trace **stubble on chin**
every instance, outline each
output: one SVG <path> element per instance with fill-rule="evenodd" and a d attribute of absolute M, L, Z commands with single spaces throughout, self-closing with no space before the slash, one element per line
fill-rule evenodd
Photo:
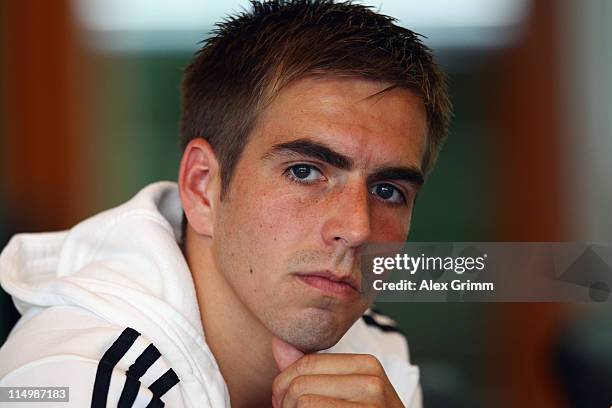
<path fill-rule="evenodd" d="M 296 312 L 292 316 L 278 317 L 270 319 L 269 329 L 276 335 L 306 353 L 316 352 L 327 349 L 335 345 L 355 321 L 346 321 L 346 317 L 337 316 L 338 311 L 333 311 L 329 309 L 316 307 L 309 307 Z"/>

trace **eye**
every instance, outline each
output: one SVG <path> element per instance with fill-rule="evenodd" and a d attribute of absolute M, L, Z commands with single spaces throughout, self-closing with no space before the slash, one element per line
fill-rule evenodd
<path fill-rule="evenodd" d="M 370 189 L 370 193 L 374 195 L 379 199 L 384 202 L 392 204 L 402 204 L 407 202 L 402 192 L 396 187 L 391 184 L 387 183 L 380 183 L 373 185 Z"/>
<path fill-rule="evenodd" d="M 323 180 L 324 178 L 321 172 L 314 166 L 307 164 L 298 164 L 288 168 L 288 176 L 294 181 L 305 184 L 315 182 L 319 180 Z"/>

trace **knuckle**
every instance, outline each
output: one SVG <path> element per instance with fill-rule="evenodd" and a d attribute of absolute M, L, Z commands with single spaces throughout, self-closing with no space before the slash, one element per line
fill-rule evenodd
<path fill-rule="evenodd" d="M 363 365 L 370 370 L 374 372 L 379 373 L 382 371 L 382 366 L 378 359 L 374 356 L 370 354 L 365 354 L 361 356 L 363 360 Z"/>
<path fill-rule="evenodd" d="M 384 393 L 385 387 L 385 382 L 382 378 L 375 376 L 369 376 L 365 382 L 364 386 L 369 394 L 374 395 L 379 395 Z"/>
<path fill-rule="evenodd" d="M 313 371 L 315 367 L 316 363 L 317 356 L 313 354 L 309 354 L 300 358 L 296 364 L 296 370 L 298 374 L 303 375 L 307 374 Z"/>
<path fill-rule="evenodd" d="M 304 377 L 296 377 L 290 383 L 286 394 L 289 398 L 297 401 L 305 389 L 307 379 Z"/>

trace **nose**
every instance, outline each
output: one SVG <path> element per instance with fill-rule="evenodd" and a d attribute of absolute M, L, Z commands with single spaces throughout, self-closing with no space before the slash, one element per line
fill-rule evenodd
<path fill-rule="evenodd" d="M 369 193 L 364 183 L 354 183 L 354 185 L 345 185 L 341 190 L 330 199 L 329 208 L 322 231 L 323 239 L 327 245 L 341 245 L 354 248 L 363 245 L 369 239 L 371 232 L 369 198 Z"/>

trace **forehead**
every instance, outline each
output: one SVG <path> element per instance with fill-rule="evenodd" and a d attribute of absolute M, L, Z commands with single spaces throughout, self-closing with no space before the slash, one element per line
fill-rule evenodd
<path fill-rule="evenodd" d="M 408 165 L 419 167 L 425 150 L 427 128 L 425 107 L 421 98 L 412 91 L 399 88 L 387 90 L 389 83 L 350 78 L 326 77 L 309 77 L 298 80 L 281 90 L 261 114 L 249 144 L 253 144 L 256 150 L 264 150 L 274 145 L 296 139 L 306 138 L 325 143 L 335 150 L 352 158 L 358 166 L 365 167 L 387 164 Z"/>

